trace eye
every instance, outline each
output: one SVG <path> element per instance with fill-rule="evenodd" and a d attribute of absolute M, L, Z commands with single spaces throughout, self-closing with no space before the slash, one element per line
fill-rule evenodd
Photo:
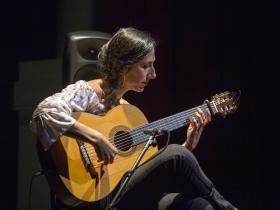
<path fill-rule="evenodd" d="M 145 65 L 141 66 L 145 69 L 150 68 L 152 64 L 147 64 Z"/>
<path fill-rule="evenodd" d="M 146 69 L 150 66 L 148 65 L 144 65 L 143 68 Z"/>

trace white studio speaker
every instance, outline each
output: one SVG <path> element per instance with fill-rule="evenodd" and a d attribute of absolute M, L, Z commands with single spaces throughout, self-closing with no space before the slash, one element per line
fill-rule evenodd
<path fill-rule="evenodd" d="M 107 33 L 96 31 L 78 31 L 72 32 L 67 34 L 64 50 L 63 56 L 62 71 L 62 83 L 63 87 L 73 83 L 81 79 L 86 81 L 99 78 L 99 74 L 97 70 L 97 65 L 98 59 L 97 57 L 100 51 L 102 46 L 108 42 L 111 39 L 112 35 Z"/>

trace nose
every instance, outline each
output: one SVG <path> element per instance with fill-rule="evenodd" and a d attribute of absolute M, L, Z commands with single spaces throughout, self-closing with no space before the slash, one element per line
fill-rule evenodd
<path fill-rule="evenodd" d="M 149 75 L 150 75 L 150 78 L 148 79 L 155 79 L 156 77 L 156 72 L 154 66 L 152 66 L 151 71 Z"/>

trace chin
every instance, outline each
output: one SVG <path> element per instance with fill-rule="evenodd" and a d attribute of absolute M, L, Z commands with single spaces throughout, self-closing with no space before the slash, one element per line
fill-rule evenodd
<path fill-rule="evenodd" d="M 137 92 L 143 92 L 144 91 L 144 87 L 142 88 L 138 88 L 133 91 Z"/>

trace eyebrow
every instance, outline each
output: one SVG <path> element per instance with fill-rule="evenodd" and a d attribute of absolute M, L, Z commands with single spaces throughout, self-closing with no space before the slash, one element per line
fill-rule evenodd
<path fill-rule="evenodd" d="M 148 60 L 146 61 L 142 60 L 139 62 L 144 63 L 152 63 L 156 61 L 156 59 L 152 61 Z"/>

